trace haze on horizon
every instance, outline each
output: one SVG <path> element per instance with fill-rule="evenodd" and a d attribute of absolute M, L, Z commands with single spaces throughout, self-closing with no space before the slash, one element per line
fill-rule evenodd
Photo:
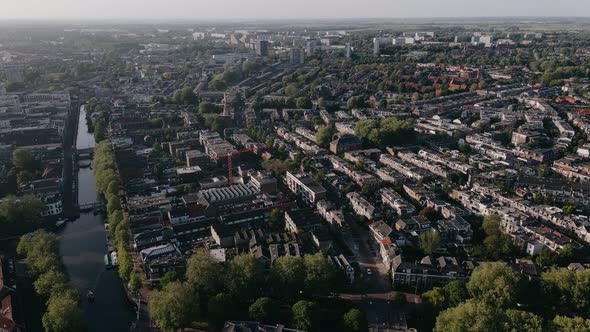
<path fill-rule="evenodd" d="M 269 19 L 319 19 L 356 18 L 414 18 L 447 17 L 500 17 L 507 16 L 538 17 L 590 17 L 590 1 L 572 0 L 422 0 L 409 1 L 387 0 L 164 0 L 0 0 L 0 20 L 17 20 L 22 19 L 45 20 L 99 20 L 120 19 L 143 20 L 226 20 Z"/>

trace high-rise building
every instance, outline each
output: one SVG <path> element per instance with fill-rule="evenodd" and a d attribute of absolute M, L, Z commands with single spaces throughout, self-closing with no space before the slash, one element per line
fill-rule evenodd
<path fill-rule="evenodd" d="M 373 55 L 379 55 L 380 53 L 380 38 L 373 38 Z"/>
<path fill-rule="evenodd" d="M 269 41 L 265 40 L 258 40 L 256 46 L 256 51 L 257 55 L 261 56 L 265 56 L 264 57 L 269 55 Z"/>
<path fill-rule="evenodd" d="M 290 63 L 293 65 L 299 65 L 304 64 L 305 60 L 305 54 L 304 49 L 300 48 L 291 48 L 290 51 Z"/>
<path fill-rule="evenodd" d="M 345 48 L 345 56 L 346 58 L 350 58 L 351 56 L 351 45 L 350 43 L 346 43 Z"/>

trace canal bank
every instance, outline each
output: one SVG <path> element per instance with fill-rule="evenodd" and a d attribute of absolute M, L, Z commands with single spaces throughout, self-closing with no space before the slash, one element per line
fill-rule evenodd
<path fill-rule="evenodd" d="M 134 316 L 134 312 L 127 302 L 124 289 L 116 269 L 106 270 L 104 263 L 104 256 L 107 252 L 107 235 L 104 225 L 103 218 L 100 214 L 96 215 L 92 212 L 82 212 L 76 220 L 67 223 L 65 227 L 57 233 L 60 244 L 60 251 L 73 286 L 77 288 L 84 295 L 88 290 L 92 290 L 96 296 L 95 301 L 90 303 L 83 297 L 82 306 L 89 331 L 128 331 Z M 74 167 L 73 179 L 74 183 L 73 191 L 77 200 L 75 205 L 94 204 L 100 200 L 96 189 L 95 178 L 91 169 Z M 95 143 L 93 134 L 89 132 L 86 123 L 86 111 L 81 107 L 79 117 L 76 141 L 76 149 L 86 149 L 93 148 Z"/>

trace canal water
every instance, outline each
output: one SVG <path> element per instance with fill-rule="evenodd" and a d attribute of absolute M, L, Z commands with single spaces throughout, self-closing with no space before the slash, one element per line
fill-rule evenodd
<path fill-rule="evenodd" d="M 134 317 L 134 312 L 126 301 L 124 290 L 116 269 L 106 270 L 104 263 L 104 256 L 107 252 L 106 235 L 102 216 L 90 213 L 81 213 L 79 219 L 67 223 L 63 230 L 58 233 L 61 254 L 72 283 L 82 294 L 82 307 L 89 332 L 117 331 L 129 331 L 129 327 Z M 80 205 L 97 202 L 98 196 L 96 189 L 95 178 L 90 168 L 80 168 L 77 176 L 78 196 L 78 201 Z M 79 124 L 76 144 L 77 148 L 83 148 L 94 147 L 94 136 L 88 132 L 85 117 L 83 106 L 80 111 Z M 89 303 L 86 299 L 85 295 L 88 290 L 92 290 L 95 295 L 95 302 Z"/>

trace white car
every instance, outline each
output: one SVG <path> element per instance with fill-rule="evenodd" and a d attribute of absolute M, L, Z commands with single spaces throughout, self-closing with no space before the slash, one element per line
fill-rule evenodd
<path fill-rule="evenodd" d="M 367 275 L 370 275 L 368 276 L 372 275 L 372 270 L 368 268 L 367 269 L 366 273 L 367 271 Z"/>

